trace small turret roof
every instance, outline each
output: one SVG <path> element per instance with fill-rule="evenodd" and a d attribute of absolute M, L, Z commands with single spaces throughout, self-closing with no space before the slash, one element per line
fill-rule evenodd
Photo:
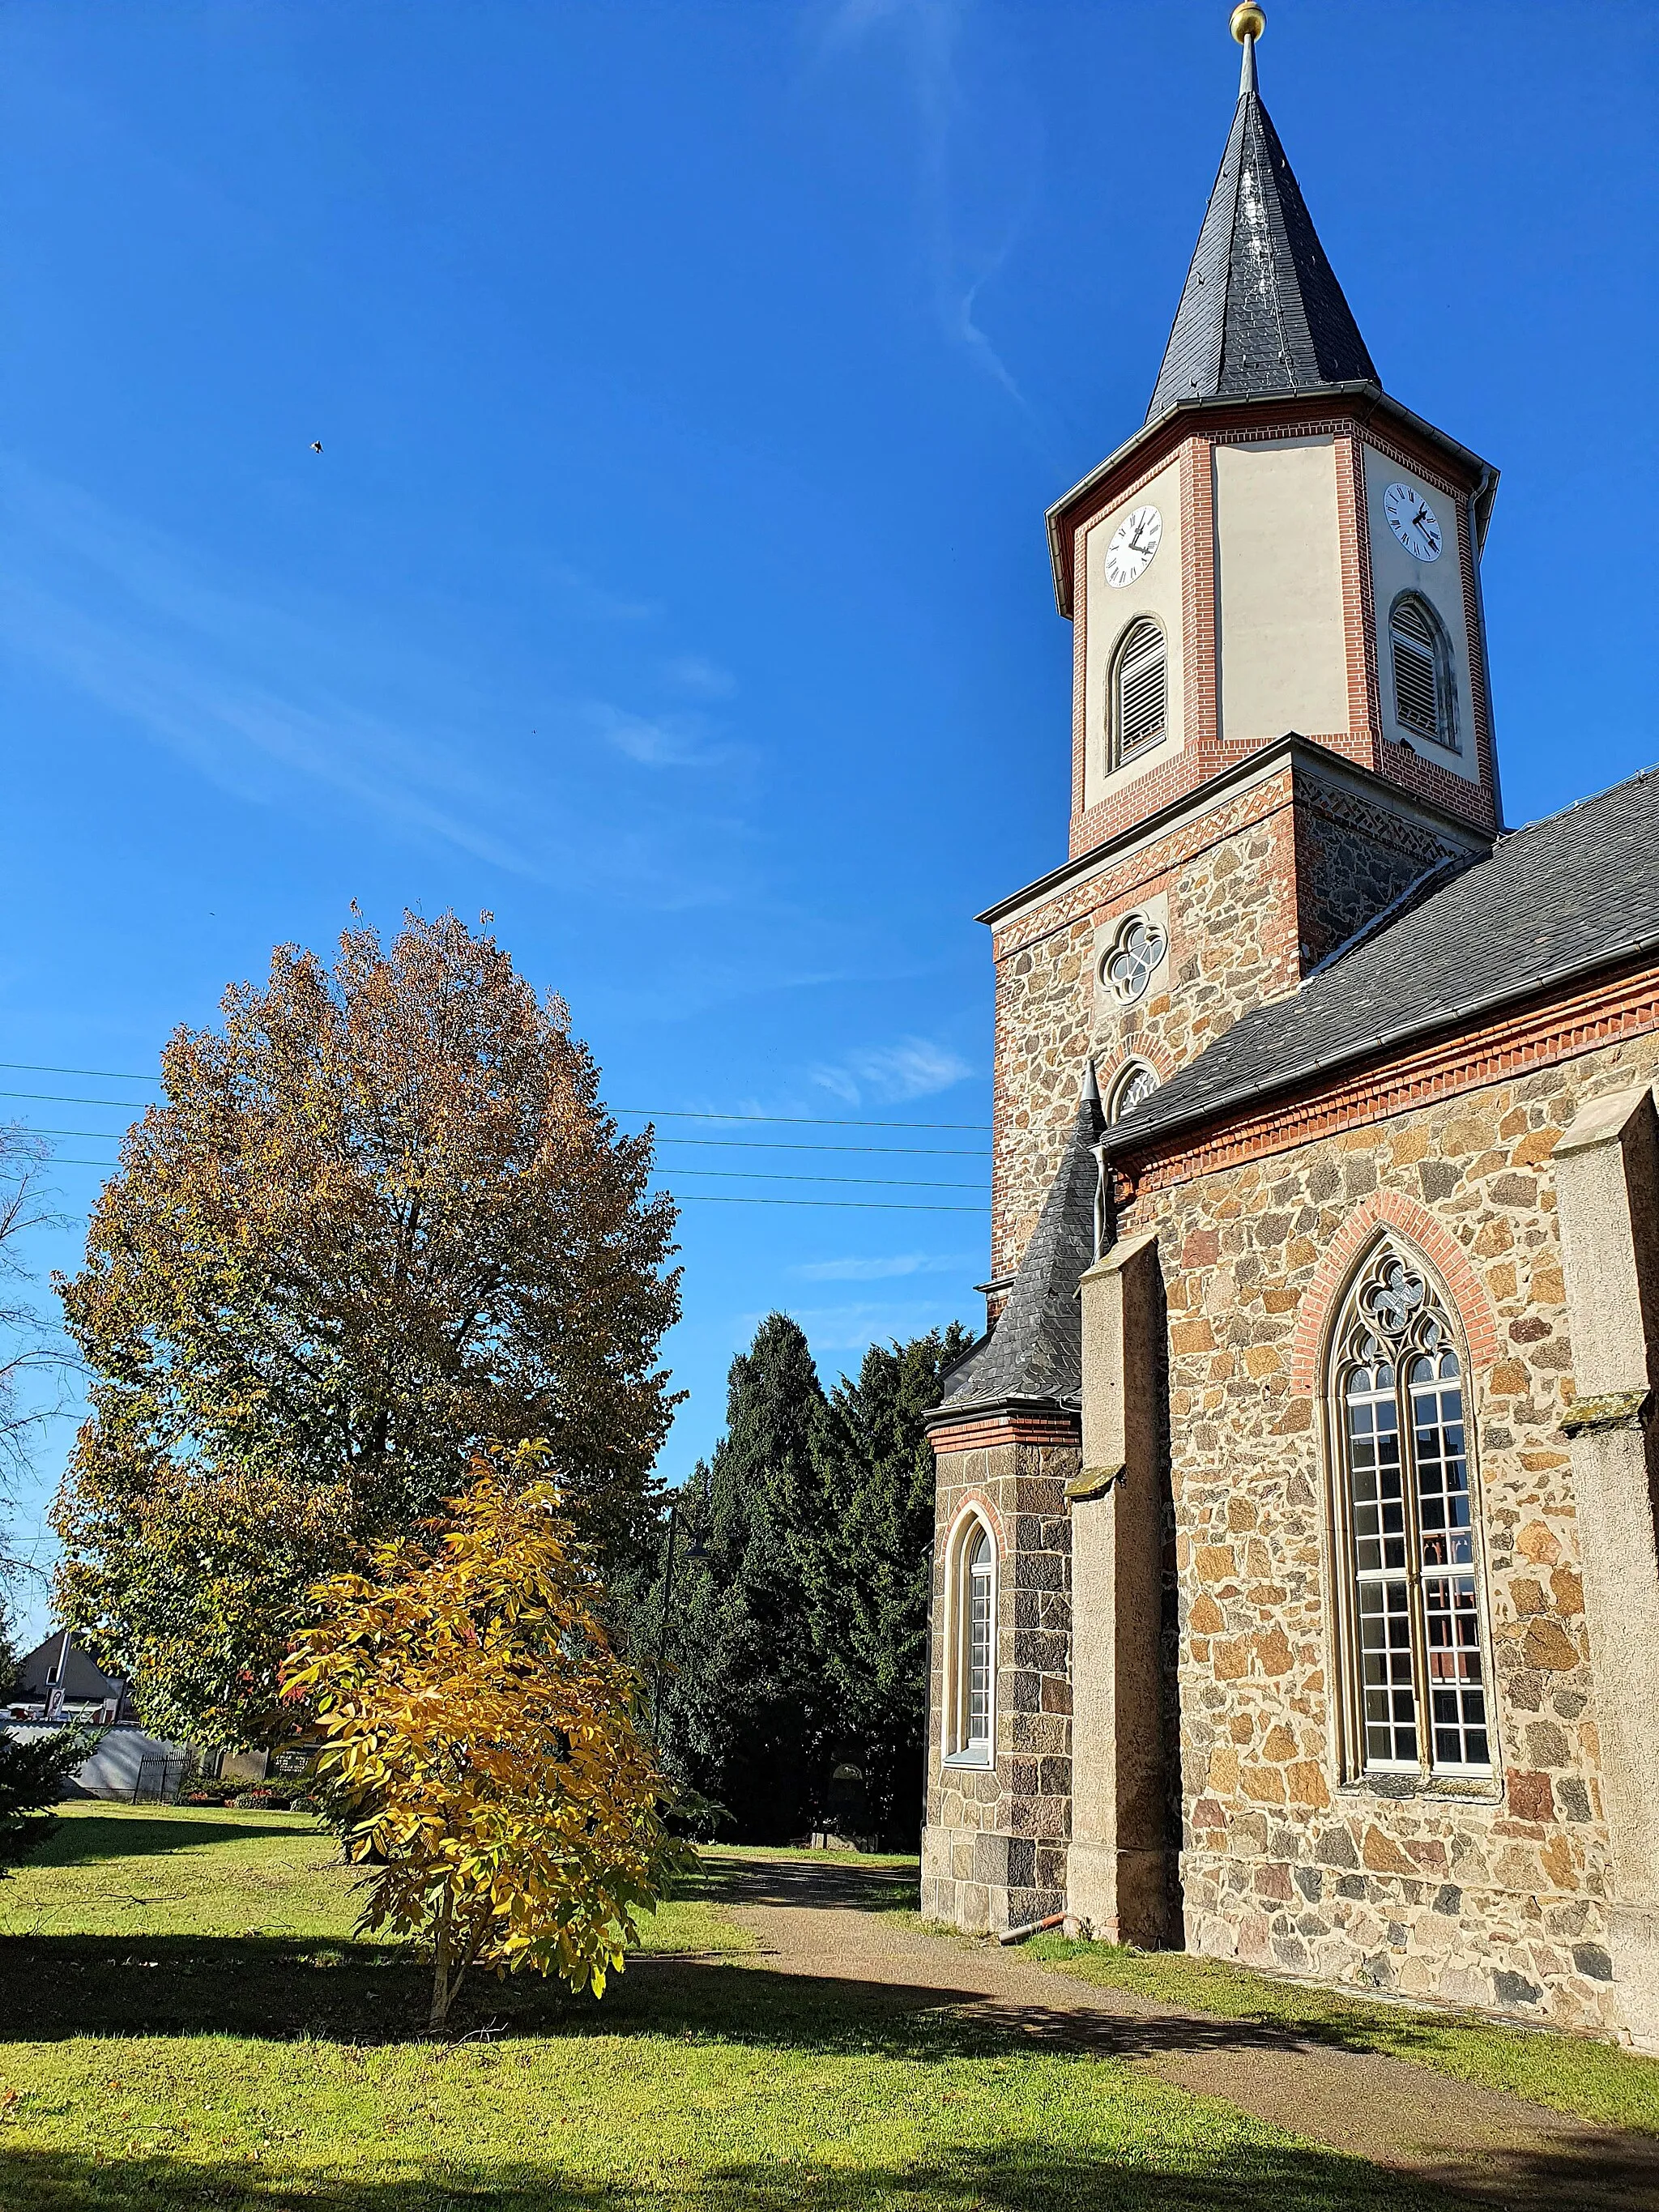
<path fill-rule="evenodd" d="M 1077 1293 L 1079 1277 L 1095 1257 L 1095 1207 L 1100 1173 L 1095 1151 L 1103 1121 L 1097 1083 L 1091 1063 L 1085 1069 L 1082 1097 L 1060 1167 L 994 1330 L 951 1369 L 938 1416 L 956 1415 L 972 1407 L 1018 1403 L 1078 1407 L 1081 1398 L 1081 1327 Z"/>
<path fill-rule="evenodd" d="M 1152 422 L 1180 401 L 1309 390 L 1347 380 L 1380 380 L 1340 284 L 1321 244 L 1287 158 L 1257 89 L 1254 38 L 1246 37 L 1238 105 L 1146 416 Z"/>

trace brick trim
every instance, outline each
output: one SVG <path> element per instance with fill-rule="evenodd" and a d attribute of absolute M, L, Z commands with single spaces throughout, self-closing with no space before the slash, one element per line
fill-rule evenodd
<path fill-rule="evenodd" d="M 1109 1077 L 1099 1083 L 1103 1098 L 1109 1098 L 1112 1091 L 1125 1069 L 1133 1062 L 1146 1062 L 1154 1068 L 1161 1083 L 1168 1081 L 1176 1072 L 1177 1065 L 1159 1037 L 1147 1034 L 1139 1034 L 1132 1039 L 1113 1065 Z M 1099 1079 L 1099 1064 L 1096 1072 Z"/>
<path fill-rule="evenodd" d="M 1459 1313 L 1472 1367 L 1485 1367 L 1495 1361 L 1499 1349 L 1497 1324 L 1482 1285 L 1463 1250 L 1443 1224 L 1419 1203 L 1393 1189 L 1380 1190 L 1364 1200 L 1329 1244 L 1300 1304 L 1291 1340 L 1289 1388 L 1295 1395 L 1312 1395 L 1317 1387 L 1320 1358 L 1333 1311 L 1344 1296 L 1359 1260 L 1379 1231 L 1394 1230 L 1414 1243 L 1436 1270 Z"/>
<path fill-rule="evenodd" d="M 1062 615 L 1076 605 L 1075 569 L 1065 561 L 1068 538 L 1074 560 L 1077 535 L 1102 513 L 1133 494 L 1127 490 L 1166 464 L 1170 454 L 1186 440 L 1201 440 L 1212 445 L 1357 432 L 1451 498 L 1478 489 L 1480 459 L 1470 453 L 1467 482 L 1454 457 L 1382 410 L 1377 393 L 1285 395 L 1249 403 L 1249 417 L 1241 422 L 1238 404 L 1221 403 L 1214 410 L 1185 410 L 1164 422 L 1146 447 L 1122 455 L 1117 466 L 1091 478 L 1050 511 L 1054 533 L 1061 554 L 1060 593 Z"/>
<path fill-rule="evenodd" d="M 990 1528 L 1000 1561 L 1008 1556 L 1009 1547 L 1006 1528 L 999 1508 L 986 1492 L 976 1486 L 964 1491 L 956 1503 L 945 1528 L 942 1556 L 948 1561 L 956 1546 L 963 1522 L 970 1512 L 977 1513 Z"/>
<path fill-rule="evenodd" d="M 1217 617 L 1214 479 L 1212 451 L 1206 441 L 1193 437 L 1183 444 L 1181 456 L 1183 690 L 1182 709 L 1183 748 L 1199 760 L 1214 748 L 1219 732 Z"/>
<path fill-rule="evenodd" d="M 1659 970 L 1646 962 L 1642 967 L 1597 984 L 1554 994 L 1485 1026 L 1444 1035 L 1432 1043 L 1328 1083 L 1308 1086 L 1232 1114 L 1194 1140 L 1172 1132 L 1170 1151 L 1130 1158 L 1115 1176 L 1120 1206 L 1158 1190 L 1291 1150 L 1350 1128 L 1361 1127 L 1659 1029 Z"/>
<path fill-rule="evenodd" d="M 1048 1409 L 994 1409 L 980 1414 L 966 1413 L 958 1421 L 943 1423 L 929 1429 L 939 1481 L 948 1479 L 938 1462 L 952 1455 L 1012 1444 L 1077 1447 L 1080 1443 L 1080 1417 L 1059 1408 Z"/>
<path fill-rule="evenodd" d="M 1381 720 L 1368 514 L 1363 440 L 1352 428 L 1335 440 L 1338 519 L 1348 684 L 1350 730 L 1370 740 L 1371 767 L 1378 766 L 1377 748 L 1381 741 Z"/>

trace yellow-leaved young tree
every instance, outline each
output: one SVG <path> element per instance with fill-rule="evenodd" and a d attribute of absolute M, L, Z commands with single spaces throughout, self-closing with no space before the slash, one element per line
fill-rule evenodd
<path fill-rule="evenodd" d="M 351 1858 L 374 1866 L 362 1925 L 430 1937 L 434 1951 L 431 2025 L 441 2026 L 465 1977 L 474 1966 L 503 1975 L 528 1966 L 599 1996 L 683 1852 L 661 1820 L 662 1781 L 652 1748 L 635 1720 L 640 1680 L 611 1650 L 593 1609 L 599 1586 L 551 1484 L 536 1478 L 535 1452 L 521 1449 L 501 1468 L 481 1462 L 430 1545 L 404 1538 L 374 1547 L 367 1573 L 340 1573 L 313 1589 L 314 1622 L 298 1634 L 283 1668 L 283 1696 L 311 1708 L 324 1742 L 318 1773 Z"/>

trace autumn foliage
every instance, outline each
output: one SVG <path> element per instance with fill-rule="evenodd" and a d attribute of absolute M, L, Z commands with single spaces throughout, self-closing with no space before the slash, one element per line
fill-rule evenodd
<path fill-rule="evenodd" d="M 604 1561 L 626 1557 L 646 1522 L 653 1462 L 673 1406 L 656 1347 L 678 1309 L 669 1200 L 650 1195 L 651 1138 L 621 1134 L 599 1101 L 597 1072 L 557 999 L 539 1000 L 494 939 L 449 917 L 409 920 L 389 947 L 366 927 L 346 932 L 331 967 L 297 947 L 278 948 L 265 983 L 228 991 L 220 1029 L 177 1031 L 162 1056 L 163 1098 L 131 1129 L 94 1214 L 82 1271 L 60 1286 L 69 1328 L 89 1373 L 92 1405 L 56 1509 L 63 1613 L 139 1685 L 146 1719 L 166 1732 L 237 1747 L 268 1741 L 278 1723 L 276 1672 L 311 1584 L 360 1561 L 366 1546 L 409 1534 L 464 1485 L 471 1455 L 488 1443 L 545 1439 L 568 1513 Z"/>
<path fill-rule="evenodd" d="M 317 1765 L 326 1801 L 343 1827 L 349 1856 L 373 1866 L 363 1926 L 431 1938 L 434 1948 L 433 2025 L 441 2024 L 465 1977 L 474 1966 L 501 1975 L 530 1967 L 599 1995 L 679 1855 L 659 1817 L 662 1784 L 652 1749 L 635 1720 L 640 1681 L 611 1650 L 595 1613 L 596 1585 L 551 1485 L 524 1477 L 525 1455 L 514 1468 L 480 1468 L 434 1545 L 404 1540 L 376 1547 L 368 1572 L 337 1575 L 311 1592 L 316 1619 L 297 1638 L 282 1673 L 285 1697 L 310 1708 L 325 1746 Z"/>

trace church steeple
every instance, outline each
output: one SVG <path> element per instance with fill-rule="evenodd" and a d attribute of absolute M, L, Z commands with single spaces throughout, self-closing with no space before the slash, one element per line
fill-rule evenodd
<path fill-rule="evenodd" d="M 1260 8 L 1243 4 L 1234 10 L 1233 29 L 1243 49 L 1240 92 L 1233 121 L 1147 414 L 1150 422 L 1178 401 L 1306 391 L 1348 380 L 1381 381 L 1322 244 L 1257 87 L 1254 46 L 1265 21 Z"/>

